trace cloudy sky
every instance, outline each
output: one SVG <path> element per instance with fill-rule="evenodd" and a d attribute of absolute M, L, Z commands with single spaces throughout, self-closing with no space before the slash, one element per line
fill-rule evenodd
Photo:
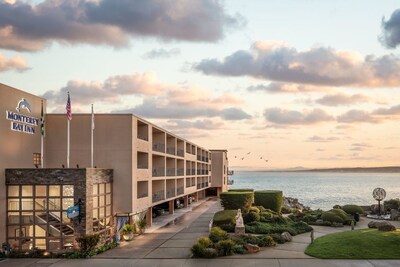
<path fill-rule="evenodd" d="M 66 92 L 71 92 L 73 112 L 90 112 L 90 104 L 94 103 L 96 112 L 106 113 L 113 112 L 133 113 L 207 148 L 225 148 L 229 150 L 230 165 L 237 169 L 255 169 L 297 167 L 334 167 L 399 165 L 400 140 L 400 3 L 393 0 L 380 1 L 354 0 L 350 4 L 344 0 L 265 0 L 261 1 L 169 0 L 50 0 L 41 1 L 0 0 L 0 82 L 48 98 L 48 112 L 65 112 Z"/>

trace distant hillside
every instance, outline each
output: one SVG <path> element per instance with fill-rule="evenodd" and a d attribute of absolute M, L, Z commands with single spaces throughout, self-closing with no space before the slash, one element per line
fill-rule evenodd
<path fill-rule="evenodd" d="M 332 172 L 353 173 L 400 173 L 400 166 L 389 166 L 387 167 L 364 167 L 344 168 L 337 168 L 321 169 L 317 169 L 297 170 L 292 170 L 292 172 Z"/>

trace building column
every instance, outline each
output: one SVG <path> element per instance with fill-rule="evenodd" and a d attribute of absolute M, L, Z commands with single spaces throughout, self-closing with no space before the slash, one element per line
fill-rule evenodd
<path fill-rule="evenodd" d="M 185 195 L 184 198 L 184 208 L 187 208 L 188 207 L 188 203 L 189 199 L 188 195 Z"/>
<path fill-rule="evenodd" d="M 149 207 L 147 210 L 146 215 L 146 219 L 147 227 L 151 227 L 152 223 L 152 207 Z"/>
<path fill-rule="evenodd" d="M 222 191 L 222 188 L 220 187 L 218 187 L 216 188 L 217 192 L 217 197 L 220 198 L 220 195 Z"/>
<path fill-rule="evenodd" d="M 195 194 L 196 202 L 200 201 L 199 200 L 199 192 L 196 192 Z"/>
<path fill-rule="evenodd" d="M 169 203 L 169 214 L 174 214 L 174 206 L 175 200 L 170 200 Z"/>

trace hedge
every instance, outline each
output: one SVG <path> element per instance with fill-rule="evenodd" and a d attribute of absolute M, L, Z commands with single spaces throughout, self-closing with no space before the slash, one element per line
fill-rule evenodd
<path fill-rule="evenodd" d="M 224 192 L 220 194 L 221 201 L 221 205 L 223 206 L 225 210 L 236 210 L 241 209 L 242 213 L 248 213 L 251 206 L 254 195 L 254 192 L 250 192 L 246 191 L 248 192 Z"/>
<path fill-rule="evenodd" d="M 276 212 L 280 213 L 281 211 L 283 200 L 283 195 L 282 191 L 274 190 L 264 190 L 262 191 L 255 191 L 254 194 L 254 201 L 256 206 L 262 206 L 267 209 L 270 209 Z"/>
<path fill-rule="evenodd" d="M 332 209 L 328 211 L 322 213 L 321 218 L 324 221 L 340 223 L 345 223 L 348 218 L 348 216 L 346 212 L 341 209 Z"/>
<path fill-rule="evenodd" d="M 218 212 L 214 214 L 213 221 L 213 225 L 216 226 L 221 226 L 229 224 L 231 224 L 235 225 L 236 221 L 237 210 L 224 210 L 222 211 L 218 211 Z"/>
<path fill-rule="evenodd" d="M 249 189 L 251 188 L 246 189 L 247 188 L 243 189 L 229 189 L 228 192 L 254 192 L 254 189 Z"/>
<path fill-rule="evenodd" d="M 343 207 L 342 205 L 342 210 L 349 214 L 353 215 L 357 213 L 359 214 L 363 214 L 364 212 L 364 211 L 360 206 L 356 205 L 344 205 Z"/>

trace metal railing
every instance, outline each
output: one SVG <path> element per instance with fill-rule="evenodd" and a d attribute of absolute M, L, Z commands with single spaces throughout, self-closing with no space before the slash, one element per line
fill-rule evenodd
<path fill-rule="evenodd" d="M 168 168 L 167 171 L 167 176 L 176 176 L 175 170 L 177 169 L 174 168 Z"/>
<path fill-rule="evenodd" d="M 152 201 L 153 203 L 156 202 L 160 201 L 165 199 L 164 192 L 165 191 L 156 191 L 158 192 L 154 192 L 152 195 Z"/>
<path fill-rule="evenodd" d="M 165 144 L 160 143 L 157 143 L 153 144 L 152 148 L 154 152 L 155 151 L 165 153 Z"/>
<path fill-rule="evenodd" d="M 171 190 L 167 190 L 166 195 L 166 197 L 167 199 L 175 196 L 175 189 L 169 189 Z"/>
<path fill-rule="evenodd" d="M 175 155 L 175 147 L 167 147 L 167 152 L 168 154 Z"/>
<path fill-rule="evenodd" d="M 148 192 L 143 192 L 145 193 L 142 193 L 138 195 L 138 199 L 141 198 L 148 197 Z"/>
<path fill-rule="evenodd" d="M 182 168 L 178 169 L 177 170 L 177 176 L 183 176 L 184 174 L 184 169 Z"/>
<path fill-rule="evenodd" d="M 227 174 L 231 176 L 232 175 L 234 175 L 234 171 L 233 170 L 229 170 L 228 169 Z"/>
<path fill-rule="evenodd" d="M 194 169 L 191 170 L 191 175 L 195 175 L 196 174 L 196 170 Z"/>
<path fill-rule="evenodd" d="M 165 175 L 165 169 L 164 167 L 161 167 L 157 168 L 153 168 L 152 175 L 154 177 L 166 176 Z"/>
<path fill-rule="evenodd" d="M 183 187 L 178 187 L 177 190 L 177 195 L 181 195 L 184 194 L 184 187 L 182 186 Z"/>
<path fill-rule="evenodd" d="M 228 179 L 227 185 L 228 184 L 229 185 L 233 185 L 234 184 L 234 180 Z"/>
<path fill-rule="evenodd" d="M 201 183 L 197 184 L 197 189 L 201 189 L 201 184 L 199 184 Z"/>
<path fill-rule="evenodd" d="M 148 136 L 140 135 L 138 133 L 137 138 L 145 141 L 148 141 Z"/>
<path fill-rule="evenodd" d="M 186 169 L 186 175 L 191 175 L 191 169 Z"/>
<path fill-rule="evenodd" d="M 138 164 L 137 167 L 139 169 L 148 169 L 148 164 Z"/>
<path fill-rule="evenodd" d="M 177 156 L 184 157 L 184 150 L 182 149 L 178 149 L 177 152 Z"/>

